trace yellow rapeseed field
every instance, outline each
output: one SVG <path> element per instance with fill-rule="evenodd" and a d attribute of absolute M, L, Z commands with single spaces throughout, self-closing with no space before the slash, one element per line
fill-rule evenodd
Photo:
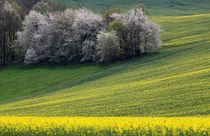
<path fill-rule="evenodd" d="M 145 136 L 149 135 L 150 136 L 181 136 L 185 135 L 196 136 L 206 136 L 210 135 L 210 117 L 173 117 L 169 118 L 159 117 L 155 118 L 149 117 L 0 117 L 0 136 L 76 136 L 80 135 L 83 136 L 89 135 L 94 136 L 109 136 L 107 135 L 114 136 L 135 136 L 139 135 Z"/>

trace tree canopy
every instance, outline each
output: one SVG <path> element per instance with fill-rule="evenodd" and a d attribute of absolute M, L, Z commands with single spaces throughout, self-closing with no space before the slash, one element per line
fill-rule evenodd
<path fill-rule="evenodd" d="M 127 13 L 117 12 L 120 10 L 115 10 L 108 12 L 105 16 L 94 13 L 90 10 L 85 8 L 77 9 L 78 10 L 67 9 L 63 11 L 53 12 L 40 11 L 38 7 L 41 5 L 35 8 L 37 11 L 32 10 L 26 17 L 23 23 L 23 31 L 18 32 L 18 44 L 23 50 L 23 54 L 25 57 L 25 63 L 31 63 L 50 62 L 59 63 L 76 61 L 77 62 L 104 62 L 125 59 L 133 56 L 137 56 L 159 49 L 161 43 L 160 38 L 161 30 L 159 26 L 153 22 L 149 20 L 140 7 L 131 10 Z M 43 6 L 47 8 L 46 3 L 42 2 Z"/>

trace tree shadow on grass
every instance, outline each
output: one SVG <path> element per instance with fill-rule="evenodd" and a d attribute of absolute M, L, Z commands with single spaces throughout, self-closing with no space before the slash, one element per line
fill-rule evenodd
<path fill-rule="evenodd" d="M 159 64 L 160 60 L 164 60 L 167 57 L 173 57 L 174 54 L 179 53 L 183 51 L 183 47 L 175 47 L 171 46 L 173 47 L 164 47 L 165 49 L 164 50 L 160 50 L 160 52 L 155 52 L 144 55 L 138 56 L 140 57 L 135 57 L 128 60 L 110 63 L 97 64 L 97 65 L 93 63 L 87 63 L 83 64 L 79 63 L 61 64 L 50 64 L 44 63 L 40 64 L 20 65 L 16 67 L 14 67 L 14 69 L 21 70 L 28 70 L 39 69 L 54 70 L 59 69 L 63 70 L 70 69 L 84 68 L 88 66 L 94 66 L 99 67 L 99 69 L 92 73 L 85 75 L 83 75 L 74 79 L 71 79 L 57 83 L 53 87 L 49 87 L 41 91 L 38 91 L 23 97 L 21 97 L 14 99 L 9 100 L 6 102 L 18 101 L 19 100 L 35 97 L 40 97 L 48 94 L 57 91 L 69 88 L 80 85 L 84 83 L 86 83 L 101 79 L 106 77 L 116 75 L 125 72 L 131 71 L 137 67 L 141 67 L 146 65 L 149 66 Z M 71 92 L 71 89 L 69 89 L 69 92 Z M 186 50 L 188 49 L 185 46 Z"/>

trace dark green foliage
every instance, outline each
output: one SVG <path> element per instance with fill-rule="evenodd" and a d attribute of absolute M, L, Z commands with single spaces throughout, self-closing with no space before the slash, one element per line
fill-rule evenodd
<path fill-rule="evenodd" d="M 54 3 L 49 0 L 43 0 L 39 2 L 33 6 L 32 10 L 33 10 L 37 11 L 43 14 L 47 13 L 48 12 L 63 11 L 67 8 L 65 4 L 59 3 Z"/>
<path fill-rule="evenodd" d="M 107 8 L 103 13 L 103 15 L 105 19 L 108 24 L 112 21 L 110 17 L 113 13 L 123 14 L 126 12 L 124 10 L 118 7 L 119 8 L 115 7 L 113 8 Z"/>
<path fill-rule="evenodd" d="M 47 2 L 42 1 L 40 2 L 39 2 L 35 5 L 33 6 L 32 10 L 38 11 L 39 12 L 43 14 L 45 14 L 50 11 L 52 11 L 52 9 Z"/>
<path fill-rule="evenodd" d="M 42 0 L 16 0 L 16 1 L 23 9 L 27 14 L 33 6 L 34 5 L 38 2 Z M 15 0 L 10 0 L 13 1 Z"/>
<path fill-rule="evenodd" d="M 127 36 L 126 29 L 121 20 L 115 20 L 109 24 L 109 31 L 115 31 L 117 36 L 118 36 L 120 44 L 119 55 L 118 55 L 120 60 L 124 59 L 132 55 L 131 54 L 131 53 L 129 49 L 128 50 L 128 46 L 126 46 L 127 42 L 126 40 Z"/>
<path fill-rule="evenodd" d="M 3 3 L 2 3 L 0 11 L 0 65 L 5 65 L 9 64 L 13 61 L 15 56 L 14 55 L 15 51 L 14 50 L 14 41 L 16 37 L 16 32 L 20 29 L 21 25 L 21 19 L 20 17 L 12 6 L 7 2 Z"/>
<path fill-rule="evenodd" d="M 17 13 L 18 14 L 19 14 L 22 20 L 23 20 L 26 14 L 26 13 L 20 5 L 18 5 L 18 3 L 14 1 L 12 1 L 10 2 L 12 6 L 15 10 Z"/>
<path fill-rule="evenodd" d="M 142 11 L 145 12 L 143 13 L 147 15 L 149 12 L 145 4 L 141 3 L 137 4 L 139 5 L 134 6 L 135 9 L 142 9 Z"/>

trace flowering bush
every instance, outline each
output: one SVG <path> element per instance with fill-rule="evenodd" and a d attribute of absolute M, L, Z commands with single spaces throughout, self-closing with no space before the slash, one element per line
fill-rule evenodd
<path fill-rule="evenodd" d="M 158 25 L 153 22 L 148 20 L 141 9 L 133 9 L 123 16 L 123 14 L 115 13 L 110 14 L 109 21 L 106 20 L 102 15 L 96 14 L 85 8 L 76 10 L 68 9 L 67 10 L 53 13 L 42 14 L 36 11 L 31 11 L 26 17 L 23 23 L 23 31 L 18 33 L 18 44 L 22 47 L 25 58 L 25 63 L 38 63 L 43 61 L 48 62 L 55 62 L 57 63 L 75 61 L 79 61 L 83 62 L 88 61 L 96 61 L 101 62 L 112 61 L 125 56 L 137 56 L 140 54 L 159 49 L 161 44 L 160 37 L 161 30 Z M 104 22 L 110 22 L 108 24 Z"/>

